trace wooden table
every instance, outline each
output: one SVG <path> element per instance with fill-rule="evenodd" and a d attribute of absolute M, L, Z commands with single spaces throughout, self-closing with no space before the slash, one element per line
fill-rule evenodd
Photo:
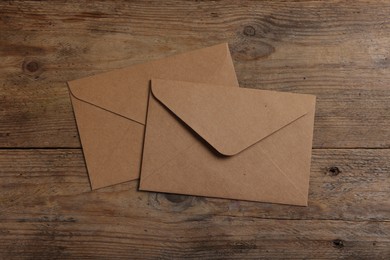
<path fill-rule="evenodd" d="M 224 259 L 259 258 L 317 258 L 390 259 L 390 1 L 301 1 L 293 2 L 271 1 L 73 1 L 0 1 L 0 259 L 26 258 L 33 259 L 71 258 L 76 259 L 153 258 L 157 259 L 208 258 Z M 229 42 L 240 85 L 246 87 L 315 94 L 317 98 L 309 206 L 302 207 L 142 192 L 137 191 L 137 181 L 91 192 L 76 126 L 65 81 L 223 42 Z"/>

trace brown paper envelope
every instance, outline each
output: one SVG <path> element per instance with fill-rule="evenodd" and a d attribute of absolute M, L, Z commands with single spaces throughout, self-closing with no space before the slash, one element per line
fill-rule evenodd
<path fill-rule="evenodd" d="M 95 189 L 139 178 L 145 121 L 150 82 L 151 77 L 238 86 L 233 64 L 227 44 L 218 45 L 130 67 L 68 82 L 73 106 L 90 180 L 92 189 Z"/>
<path fill-rule="evenodd" d="M 220 86 L 205 84 L 163 80 L 153 80 L 149 103 L 140 184 L 141 190 L 256 201 L 298 205 L 307 205 L 314 116 L 315 110 L 315 96 L 310 95 Z"/>

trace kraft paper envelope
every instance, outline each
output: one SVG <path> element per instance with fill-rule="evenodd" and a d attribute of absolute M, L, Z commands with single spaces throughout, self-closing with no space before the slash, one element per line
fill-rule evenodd
<path fill-rule="evenodd" d="M 238 86 L 233 64 L 227 44 L 221 44 L 210 47 L 146 63 L 93 76 L 68 82 L 74 111 L 92 188 L 95 189 L 139 178 L 147 106 L 150 83 L 152 77 L 217 84 Z"/>
<path fill-rule="evenodd" d="M 315 96 L 262 90 L 217 86 L 217 85 L 153 79 L 149 101 L 140 183 L 141 190 L 246 200 L 307 206 L 314 116 L 315 112 Z"/>

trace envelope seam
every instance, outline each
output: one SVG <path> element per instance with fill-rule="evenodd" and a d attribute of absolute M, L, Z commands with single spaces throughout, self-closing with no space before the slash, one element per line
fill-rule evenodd
<path fill-rule="evenodd" d="M 285 176 L 287 180 L 297 191 L 299 195 L 301 195 L 304 200 L 306 200 L 306 196 L 299 190 L 295 184 L 289 177 L 274 161 L 268 154 L 263 151 L 263 149 L 260 149 L 260 152 L 267 157 L 267 158 L 279 171 L 281 173 Z"/>
<path fill-rule="evenodd" d="M 171 158 L 165 162 L 160 166 L 154 170 L 153 171 L 153 172 L 148 175 L 144 177 L 142 177 L 142 172 L 141 175 L 141 183 L 146 181 L 150 177 L 153 175 L 155 175 L 157 171 L 161 169 L 165 166 L 170 162 L 174 160 L 178 155 L 186 151 L 196 144 L 197 143 L 192 143 L 192 144 L 183 149 L 178 152 Z"/>
<path fill-rule="evenodd" d="M 125 119 L 130 120 L 141 125 L 145 126 L 145 124 L 130 118 L 122 115 L 116 112 L 112 111 L 109 110 L 102 107 L 96 105 L 83 99 L 81 99 L 74 95 L 70 89 L 70 93 L 72 97 L 80 101 L 97 108 L 107 112 L 110 113 L 114 114 Z"/>
<path fill-rule="evenodd" d="M 299 120 L 308 114 L 308 112 L 298 117 L 291 121 L 279 128 L 267 135 L 263 137 L 256 141 L 255 141 L 250 145 L 246 147 L 237 153 L 233 154 L 236 155 L 253 146 L 266 139 L 275 134 L 283 129 Z"/>

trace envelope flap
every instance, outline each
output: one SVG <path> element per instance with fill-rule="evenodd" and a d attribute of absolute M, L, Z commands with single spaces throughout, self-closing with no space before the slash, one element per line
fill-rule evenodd
<path fill-rule="evenodd" d="M 73 97 L 142 124 L 144 124 L 146 114 L 150 80 L 152 77 L 179 80 L 203 82 L 207 82 L 217 84 L 224 84 L 228 83 L 238 85 L 227 43 L 217 45 L 172 56 L 149 62 L 88 77 L 68 82 L 69 88 Z"/>
<path fill-rule="evenodd" d="M 220 153 L 227 156 L 231 156 L 238 153 L 305 115 L 314 109 L 315 96 L 310 95 L 240 88 L 233 87 L 229 88 L 215 85 L 166 80 L 152 79 L 152 95 L 158 100 L 199 135 Z"/>
<path fill-rule="evenodd" d="M 145 105 L 147 101 L 148 87 L 150 68 L 145 64 L 142 64 L 123 69 L 119 69 L 67 82 L 72 96 L 77 99 L 85 102 L 105 110 L 143 124 L 145 119 Z"/>

